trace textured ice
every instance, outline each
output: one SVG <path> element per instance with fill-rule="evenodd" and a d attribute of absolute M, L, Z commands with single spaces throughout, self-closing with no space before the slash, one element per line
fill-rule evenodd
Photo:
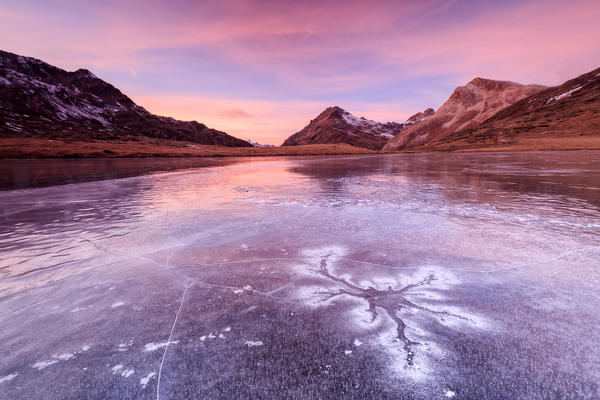
<path fill-rule="evenodd" d="M 179 339 L 174 341 L 170 341 L 158 343 L 150 343 L 146 344 L 143 351 L 148 352 L 157 350 L 161 348 L 167 347 L 168 345 L 175 344 L 179 343 Z"/>
<path fill-rule="evenodd" d="M 87 398 L 98 392 L 106 399 L 183 398 L 190 393 L 199 398 L 312 397 L 326 399 L 349 398 L 445 398 L 450 391 L 458 398 L 488 398 L 491 392 L 507 398 L 600 398 L 595 366 L 600 359 L 600 295 L 600 216 L 600 152 L 509 154 L 439 154 L 218 160 L 219 166 L 120 179 L 0 192 L 0 324 L 0 377 L 3 397 L 18 400 L 29 398 Z M 60 165 L 77 172 L 101 162 L 109 172 L 119 163 L 135 163 L 139 161 L 55 160 L 28 179 L 26 172 L 37 162 L 0 161 L 4 176 L 35 182 Z"/>
<path fill-rule="evenodd" d="M 51 365 L 58 363 L 60 361 L 57 359 L 50 359 L 52 360 L 40 361 L 39 361 L 33 364 L 33 368 L 37 368 L 35 369 L 41 370 Z"/>
<path fill-rule="evenodd" d="M 156 375 L 156 373 L 155 372 L 151 372 L 146 376 L 140 379 L 140 383 L 144 389 L 147 386 L 151 379 L 155 377 Z"/>
<path fill-rule="evenodd" d="M 8 382 L 9 381 L 15 378 L 15 377 L 19 375 L 15 373 L 7 375 L 6 376 L 0 377 L 0 383 Z"/>
<path fill-rule="evenodd" d="M 134 374 L 134 370 L 132 369 L 127 369 L 122 371 L 121 376 L 122 376 L 127 378 Z"/>

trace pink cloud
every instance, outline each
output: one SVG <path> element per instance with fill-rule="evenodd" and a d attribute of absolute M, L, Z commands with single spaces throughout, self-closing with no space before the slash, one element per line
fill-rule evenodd
<path fill-rule="evenodd" d="M 219 116 L 226 118 L 254 118 L 255 116 L 242 110 L 238 109 L 230 109 L 226 110 L 223 110 L 219 112 L 218 113 Z"/>
<path fill-rule="evenodd" d="M 220 99 L 197 96 L 185 96 L 174 94 L 158 96 L 134 96 L 133 100 L 150 111 L 162 115 L 168 115 L 181 120 L 194 120 L 203 122 L 209 127 L 225 131 L 243 139 L 250 139 L 267 144 L 281 144 L 286 137 L 302 129 L 309 121 L 315 117 L 328 106 L 337 105 L 318 101 L 275 101 L 236 99 Z M 383 121 L 404 121 L 411 115 L 420 110 L 415 110 L 413 104 L 397 102 L 373 103 L 347 102 L 343 104 L 337 104 L 357 116 Z M 252 118 L 240 118 L 238 112 L 252 116 Z"/>
<path fill-rule="evenodd" d="M 519 2 L 472 2 L 432 0 L 422 1 L 260 1 L 238 0 L 173 2 L 147 1 L 113 2 L 82 2 L 64 0 L 62 10 L 23 8 L 15 1 L 14 10 L 0 9 L 0 35 L 6 50 L 38 57 L 59 66 L 73 70 L 83 66 L 111 70 L 123 70 L 123 81 L 111 81 L 153 112 L 183 119 L 194 119 L 244 138 L 278 144 L 288 135 L 298 130 L 327 106 L 336 104 L 359 116 L 379 120 L 402 120 L 428 106 L 439 107 L 455 86 L 462 85 L 476 76 L 553 85 L 600 66 L 600 9 L 597 0 L 534 0 Z M 259 79 L 257 93 L 241 90 L 237 93 L 178 93 L 168 88 L 157 89 L 152 76 L 172 82 L 210 81 L 231 69 L 236 78 L 238 69 L 253 76 L 239 79 Z M 200 53 L 215 64 L 206 76 L 192 70 L 186 75 L 171 75 L 169 71 L 180 66 L 182 60 L 149 56 L 144 50 L 167 49 Z M 375 96 L 359 101 L 360 94 L 347 101 L 344 93 L 370 89 L 386 94 L 384 102 Z M 409 100 L 403 93 L 386 88 L 396 82 L 418 81 Z"/>

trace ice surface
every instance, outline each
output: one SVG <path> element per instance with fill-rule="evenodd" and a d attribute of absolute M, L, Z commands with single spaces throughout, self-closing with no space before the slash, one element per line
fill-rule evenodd
<path fill-rule="evenodd" d="M 0 192 L 0 393 L 9 399 L 44 398 L 88 398 L 99 392 L 106 399 L 187 398 L 191 392 L 198 398 L 416 398 L 599 398 L 600 326 L 600 151 L 506 154 L 447 154 L 237 159 L 224 164 L 153 175 Z M 1 162 L 6 177 L 33 182 L 22 163 Z M 103 162 L 101 178 L 112 166 Z"/>
<path fill-rule="evenodd" d="M 147 386 L 151 379 L 155 377 L 156 375 L 156 373 L 155 372 L 151 372 L 146 376 L 140 379 L 140 383 L 144 389 Z"/>
<path fill-rule="evenodd" d="M 179 343 L 178 339 L 177 341 L 168 341 L 160 343 L 149 343 L 145 345 L 144 350 L 144 351 L 148 352 L 149 351 L 153 351 L 166 347 L 171 344 L 175 344 Z"/>
<path fill-rule="evenodd" d="M 7 382 L 15 378 L 19 374 L 11 374 L 1 377 L 0 378 L 0 383 L 1 383 Z"/>

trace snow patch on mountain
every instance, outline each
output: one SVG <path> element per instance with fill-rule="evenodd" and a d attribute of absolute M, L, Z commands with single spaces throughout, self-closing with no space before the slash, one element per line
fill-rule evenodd
<path fill-rule="evenodd" d="M 569 96 L 573 93 L 581 89 L 582 89 L 583 86 L 578 86 L 561 94 L 550 98 L 546 101 L 546 104 L 548 104 L 554 101 L 557 101 Z"/>
<path fill-rule="evenodd" d="M 357 127 L 364 131 L 368 132 L 372 134 L 379 135 L 389 138 L 394 137 L 394 132 L 398 131 L 398 123 L 383 123 L 367 119 L 363 117 L 359 118 L 344 110 L 341 115 L 344 121 L 349 124 Z M 390 128 L 393 126 L 395 129 Z"/>

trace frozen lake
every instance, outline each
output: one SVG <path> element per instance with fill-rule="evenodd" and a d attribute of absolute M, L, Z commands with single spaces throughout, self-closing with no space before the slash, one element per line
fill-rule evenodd
<path fill-rule="evenodd" d="M 600 399 L 600 152 L 568 152 L 397 155 L 211 160 L 197 168 L 166 173 L 0 192 L 0 399 L 439 399 Z M 78 173 L 92 165 L 86 160 L 39 161 L 29 164 L 42 171 L 45 165 Z M 3 174 L 29 184 L 26 161 L 2 161 Z M 104 161 L 96 177 L 105 177 L 113 162 L 125 171 L 149 160 Z"/>

